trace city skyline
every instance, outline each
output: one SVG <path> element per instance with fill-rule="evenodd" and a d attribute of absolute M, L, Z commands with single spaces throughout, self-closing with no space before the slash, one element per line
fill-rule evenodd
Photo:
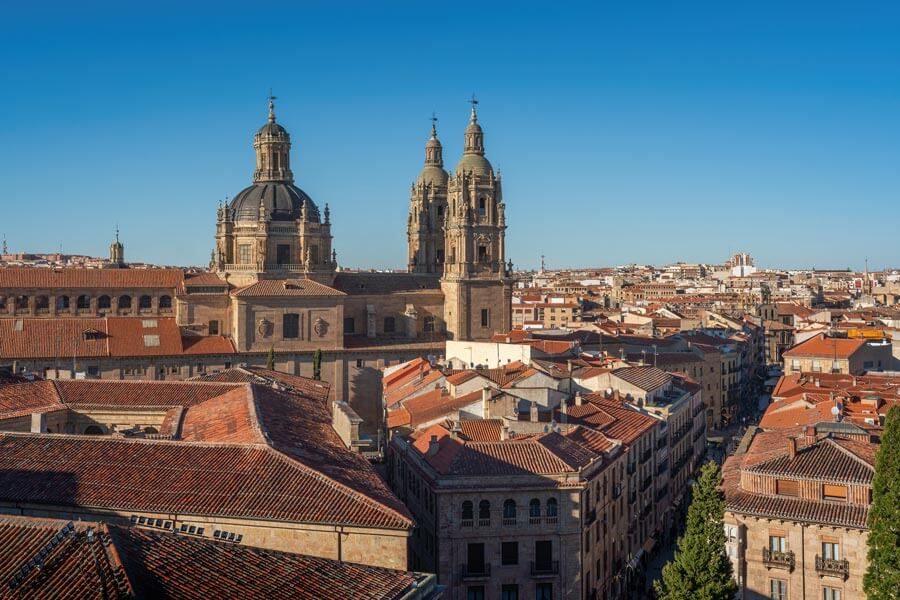
<path fill-rule="evenodd" d="M 890 204 L 900 186 L 895 172 L 900 128 L 890 110 L 896 104 L 897 43 L 889 38 L 890 8 L 846 13 L 825 6 L 814 14 L 780 8 L 778 23 L 760 27 L 763 12 L 709 6 L 679 13 L 660 9 L 647 18 L 623 9 L 585 7 L 574 26 L 570 14 L 545 15 L 531 5 L 512 15 L 501 9 L 442 11 L 401 5 L 357 8 L 359 19 L 337 23 L 338 9 L 311 3 L 300 8 L 272 7 L 292 27 L 274 30 L 249 7 L 227 6 L 213 15 L 194 5 L 174 19 L 158 14 L 60 7 L 45 16 L 21 7 L 2 28 L 13 93 L 0 97 L 0 142 L 11 151 L 0 170 L 7 185 L 3 232 L 12 251 L 104 254 L 119 225 L 129 261 L 206 265 L 213 244 L 215 207 L 250 183 L 253 165 L 252 134 L 265 119 L 265 99 L 271 87 L 279 100 L 279 119 L 293 135 L 295 180 L 320 206 L 331 205 L 339 264 L 352 268 L 403 268 L 409 187 L 420 169 L 433 111 L 449 169 L 460 157 L 470 94 L 477 93 L 488 158 L 502 171 L 510 232 L 507 253 L 517 268 L 537 268 L 542 253 L 553 269 L 635 263 L 720 262 L 739 250 L 751 253 L 761 267 L 862 269 L 866 257 L 872 271 L 895 265 L 890 239 L 876 228 L 891 229 Z M 53 40 L 44 47 L 15 51 L 34 38 Z M 571 229 L 589 219 L 595 230 L 575 235 Z M 849 234 L 864 227 L 871 230 L 861 241 L 849 242 Z M 34 228 L 37 201 L 43 227 Z"/>

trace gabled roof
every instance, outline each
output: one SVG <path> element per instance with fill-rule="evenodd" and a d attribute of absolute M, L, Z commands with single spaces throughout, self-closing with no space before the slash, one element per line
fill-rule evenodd
<path fill-rule="evenodd" d="M 648 367 L 626 367 L 617 369 L 611 372 L 613 376 L 645 391 L 653 391 L 671 383 L 673 377 L 668 373 L 656 367 Z"/>
<path fill-rule="evenodd" d="M 853 355 L 866 344 L 866 340 L 860 339 L 830 338 L 822 334 L 811 338 L 794 346 L 783 353 L 783 357 L 816 357 L 846 359 Z"/>
<path fill-rule="evenodd" d="M 346 296 L 344 292 L 309 279 L 273 279 L 269 280 L 262 280 L 234 290 L 231 295 L 237 297 L 258 297 L 279 296 L 302 297 L 337 297 Z"/>

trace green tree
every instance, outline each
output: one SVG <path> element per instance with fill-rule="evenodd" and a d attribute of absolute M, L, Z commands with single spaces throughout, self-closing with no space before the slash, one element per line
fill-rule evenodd
<path fill-rule="evenodd" d="M 732 600 L 737 592 L 737 585 L 732 576 L 732 566 L 725 550 L 725 537 L 723 521 L 725 506 L 724 494 L 719 488 L 722 478 L 718 465 L 709 461 L 702 468 L 698 479 L 692 490 L 692 501 L 688 511 L 686 532 L 679 539 L 674 559 L 666 564 L 662 572 L 662 579 L 654 582 L 654 588 L 659 598 L 665 600 Z"/>
<path fill-rule="evenodd" d="M 321 349 L 316 349 L 313 356 L 313 377 L 316 381 L 321 379 L 321 369 L 322 353 Z"/>
<path fill-rule="evenodd" d="M 275 370 L 275 353 L 274 346 L 271 346 L 267 356 L 266 365 L 267 370 Z"/>
<path fill-rule="evenodd" d="M 868 600 L 879 600 L 896 599 L 900 585 L 900 407 L 894 406 L 888 413 L 881 439 L 880 447 L 876 455 L 871 505 L 868 518 L 869 533 L 868 540 L 868 568 L 864 576 L 863 584 Z"/>

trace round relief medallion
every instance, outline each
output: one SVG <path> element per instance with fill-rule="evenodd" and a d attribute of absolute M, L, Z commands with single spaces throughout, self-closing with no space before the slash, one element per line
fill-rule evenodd
<path fill-rule="evenodd" d="M 269 337 L 272 333 L 273 326 L 271 322 L 264 318 L 259 320 L 257 329 L 259 334 L 264 337 Z"/>
<path fill-rule="evenodd" d="M 323 337 L 327 334 L 328 330 L 328 323 L 321 318 L 317 318 L 313 326 L 313 330 L 319 337 Z"/>

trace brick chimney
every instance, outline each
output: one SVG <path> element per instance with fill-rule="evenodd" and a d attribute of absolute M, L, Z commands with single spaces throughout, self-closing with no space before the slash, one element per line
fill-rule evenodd
<path fill-rule="evenodd" d="M 530 422 L 539 422 L 538 411 L 538 406 L 536 401 L 531 401 L 530 410 Z"/>
<path fill-rule="evenodd" d="M 501 428 L 501 432 L 500 437 L 501 440 L 508 440 L 509 438 L 509 426 L 505 423 L 504 423 Z"/>
<path fill-rule="evenodd" d="M 806 446 L 810 446 L 816 443 L 817 432 L 815 425 L 810 425 L 806 427 L 805 436 Z"/>
<path fill-rule="evenodd" d="M 490 405 L 491 401 L 491 388 L 486 386 L 482 390 L 482 416 L 485 420 L 490 418 L 491 409 Z"/>
<path fill-rule="evenodd" d="M 788 440 L 788 453 L 789 459 L 793 460 L 797 454 L 797 439 L 794 437 L 790 437 Z"/>
<path fill-rule="evenodd" d="M 580 391 L 579 391 L 575 393 L 575 397 L 574 400 L 575 406 L 581 406 L 583 403 L 583 399 L 582 395 Z"/>
<path fill-rule="evenodd" d="M 432 456 L 436 454 L 439 450 L 440 446 L 437 435 L 432 435 L 429 444 L 427 452 L 427 456 Z"/>

